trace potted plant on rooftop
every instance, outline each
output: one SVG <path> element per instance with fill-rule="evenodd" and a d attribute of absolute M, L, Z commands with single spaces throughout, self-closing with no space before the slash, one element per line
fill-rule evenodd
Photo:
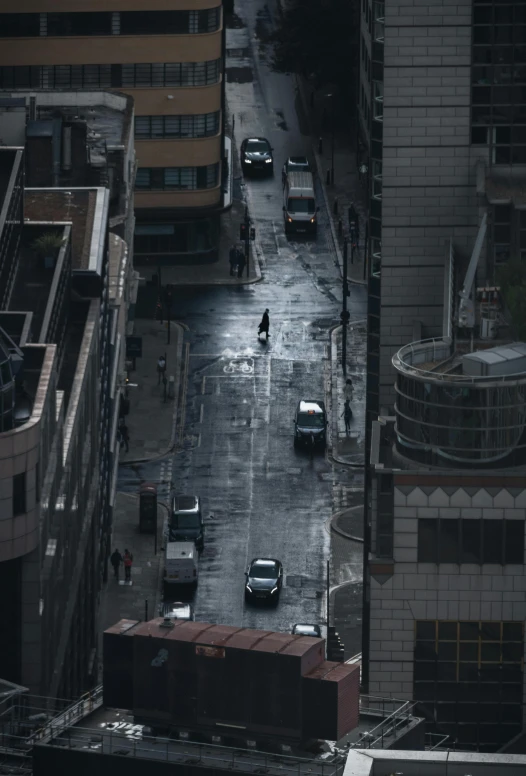
<path fill-rule="evenodd" d="M 31 246 L 37 255 L 42 260 L 44 269 L 53 269 L 60 249 L 64 243 L 64 238 L 59 232 L 44 232 L 37 238 L 33 242 Z"/>

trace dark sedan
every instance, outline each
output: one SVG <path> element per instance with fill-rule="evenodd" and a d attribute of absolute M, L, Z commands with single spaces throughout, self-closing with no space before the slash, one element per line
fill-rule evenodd
<path fill-rule="evenodd" d="M 318 446 L 325 448 L 326 442 L 327 417 L 324 402 L 319 400 L 302 400 L 298 404 L 294 421 L 294 445 L 296 448 L 302 445 L 309 447 Z"/>
<path fill-rule="evenodd" d="M 283 568 L 282 563 L 278 560 L 270 558 L 257 558 L 252 560 L 245 574 L 246 578 L 245 587 L 245 601 L 265 601 L 277 605 L 282 586 L 283 578 Z"/>
<path fill-rule="evenodd" d="M 257 138 L 248 138 L 243 141 L 241 147 L 241 165 L 244 173 L 256 173 L 273 174 L 273 149 L 266 138 L 259 137 Z"/>

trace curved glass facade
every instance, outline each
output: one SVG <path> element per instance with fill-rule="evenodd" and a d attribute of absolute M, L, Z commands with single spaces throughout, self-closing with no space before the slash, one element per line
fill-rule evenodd
<path fill-rule="evenodd" d="M 396 417 L 397 449 L 405 456 L 429 465 L 475 467 L 502 465 L 514 466 L 522 464 L 526 458 L 526 376 L 486 377 L 470 377 L 455 372 L 451 374 L 435 374 L 410 363 L 403 348 L 392 361 L 397 370 L 395 411 Z"/>

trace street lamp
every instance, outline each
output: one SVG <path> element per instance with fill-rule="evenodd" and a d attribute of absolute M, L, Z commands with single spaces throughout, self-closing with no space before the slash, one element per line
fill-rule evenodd
<path fill-rule="evenodd" d="M 330 98 L 332 103 L 331 118 L 331 158 L 330 183 L 332 186 L 334 183 L 334 162 L 335 140 L 335 102 L 333 93 L 325 94 L 326 98 Z"/>

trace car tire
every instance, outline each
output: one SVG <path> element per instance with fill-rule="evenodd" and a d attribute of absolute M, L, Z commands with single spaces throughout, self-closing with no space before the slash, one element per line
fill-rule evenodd
<path fill-rule="evenodd" d="M 299 442 L 297 438 L 295 436 L 294 438 L 294 448 L 297 449 L 298 449 L 299 445 Z"/>
<path fill-rule="evenodd" d="M 244 598 L 246 604 L 250 603 L 250 599 L 251 601 L 249 594 L 248 595 L 245 591 Z"/>

